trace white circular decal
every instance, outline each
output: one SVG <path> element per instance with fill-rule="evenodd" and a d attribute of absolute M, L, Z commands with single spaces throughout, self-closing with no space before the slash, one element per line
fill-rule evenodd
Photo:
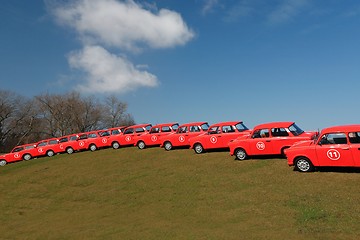
<path fill-rule="evenodd" d="M 63 150 L 64 148 L 64 147 L 61 143 L 60 145 L 60 149 Z"/>
<path fill-rule="evenodd" d="M 17 154 L 14 154 L 15 159 L 16 158 L 20 158 L 20 154 L 19 153 L 15 153 Z"/>
<path fill-rule="evenodd" d="M 257 149 L 262 151 L 263 150 L 264 150 L 266 146 L 265 145 L 263 142 L 257 142 L 256 147 Z"/>
<path fill-rule="evenodd" d="M 214 136 L 213 136 L 210 138 L 210 142 L 214 144 L 217 142 L 217 138 Z"/>
<path fill-rule="evenodd" d="M 43 151 L 43 148 L 39 148 L 38 151 L 39 153 L 43 153 L 44 149 Z"/>
<path fill-rule="evenodd" d="M 131 140 L 131 137 L 130 136 L 126 136 L 125 140 L 128 142 L 132 141 Z"/>
<path fill-rule="evenodd" d="M 179 142 L 184 142 L 185 141 L 185 137 L 183 136 L 179 136 Z"/>
<path fill-rule="evenodd" d="M 107 139 L 105 138 L 103 138 L 102 141 L 102 143 L 105 143 L 103 144 L 107 143 Z"/>
<path fill-rule="evenodd" d="M 82 141 L 80 141 L 79 144 L 79 146 L 83 147 L 84 146 L 84 142 Z"/>
<path fill-rule="evenodd" d="M 340 152 L 337 150 L 335 149 L 331 149 L 327 151 L 327 157 L 332 160 L 338 160 L 340 157 Z"/>
<path fill-rule="evenodd" d="M 153 142 L 157 141 L 157 136 L 152 136 L 151 139 Z"/>

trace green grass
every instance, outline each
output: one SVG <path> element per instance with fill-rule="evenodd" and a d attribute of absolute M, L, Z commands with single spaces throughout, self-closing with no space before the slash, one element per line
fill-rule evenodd
<path fill-rule="evenodd" d="M 23 161 L 0 168 L 0 222 L 0 239 L 358 239 L 360 232 L 360 192 L 357 187 L 360 180 L 360 173 L 326 171 L 305 174 L 293 171 L 287 164 L 285 159 L 255 159 L 244 161 L 236 161 L 226 152 L 215 152 L 198 155 L 187 149 L 167 152 L 159 148 L 139 150 L 135 147 L 115 150 L 110 149 L 37 159 L 27 162 Z"/>

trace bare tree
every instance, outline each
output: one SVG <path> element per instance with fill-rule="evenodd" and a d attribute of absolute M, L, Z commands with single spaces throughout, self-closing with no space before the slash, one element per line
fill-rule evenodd
<path fill-rule="evenodd" d="M 65 94 L 50 94 L 48 93 L 36 96 L 32 100 L 28 100 L 11 92 L 0 90 L 0 152 L 16 145 L 23 143 L 35 142 L 45 138 L 54 137 L 75 133 L 85 132 L 97 129 L 113 127 L 123 125 L 130 125 L 134 124 L 134 118 L 128 113 L 126 113 L 127 105 L 114 96 L 107 97 L 103 103 L 93 96 L 83 97 L 77 92 L 72 92 Z"/>
<path fill-rule="evenodd" d="M 8 91 L 4 91 L 0 90 L 0 151 L 6 151 L 13 146 L 17 145 L 23 142 L 25 138 L 29 136 L 32 132 L 36 116 L 33 106 L 32 101 L 24 98 L 12 92 Z"/>
<path fill-rule="evenodd" d="M 126 112 L 127 108 L 127 104 L 123 102 L 121 102 L 118 98 L 113 95 L 111 95 L 105 99 L 105 104 L 104 108 L 105 112 L 104 117 L 104 125 L 108 127 L 114 127 L 123 125 L 127 125 L 129 121 L 129 116 L 127 116 Z"/>

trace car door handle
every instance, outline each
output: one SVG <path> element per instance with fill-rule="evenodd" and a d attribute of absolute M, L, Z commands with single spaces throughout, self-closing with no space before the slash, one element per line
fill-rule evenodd
<path fill-rule="evenodd" d="M 349 150 L 349 147 L 344 147 L 346 148 L 342 148 L 342 150 Z"/>
<path fill-rule="evenodd" d="M 266 140 L 266 142 L 271 142 L 271 140 Z"/>

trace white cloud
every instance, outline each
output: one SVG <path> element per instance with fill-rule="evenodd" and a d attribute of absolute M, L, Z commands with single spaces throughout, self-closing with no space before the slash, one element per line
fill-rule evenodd
<path fill-rule="evenodd" d="M 204 15 L 212 11 L 214 7 L 218 4 L 218 0 L 204 0 L 204 2 L 205 2 L 203 7 L 202 10 L 202 14 L 204 14 Z"/>
<path fill-rule="evenodd" d="M 116 47 L 129 50 L 138 50 L 145 46 L 153 48 L 167 48 L 185 44 L 194 37 L 194 33 L 186 24 L 179 13 L 165 9 L 161 9 L 157 12 L 145 9 L 140 5 L 131 0 L 124 1 L 110 0 L 76 0 L 64 5 L 58 5 L 52 11 L 58 22 L 66 26 L 70 26 L 78 32 L 82 41 L 86 44 L 104 44 L 110 47 Z"/>
<path fill-rule="evenodd" d="M 242 1 L 228 10 L 226 15 L 224 19 L 227 22 L 235 22 L 242 18 L 250 16 L 255 13 L 255 9 L 253 5 L 252 7 L 249 2 L 245 1 Z M 251 2 L 252 4 L 255 2 Z"/>
<path fill-rule="evenodd" d="M 89 92 L 93 93 L 97 92 L 101 93 L 112 92 L 123 93 L 134 90 L 140 87 L 154 87 L 158 85 L 158 81 L 157 77 L 150 73 L 141 70 L 126 59 L 126 58 L 110 53 L 105 49 L 99 46 L 85 46 L 83 50 L 70 53 L 68 58 L 70 66 L 76 69 L 83 70 L 86 74 L 86 82 L 76 87 L 81 91 Z"/>
<path fill-rule="evenodd" d="M 269 23 L 274 24 L 280 24 L 286 22 L 290 20 L 299 14 L 304 8 L 308 4 L 308 0 L 284 0 L 277 8 L 268 15 L 268 19 Z"/>

